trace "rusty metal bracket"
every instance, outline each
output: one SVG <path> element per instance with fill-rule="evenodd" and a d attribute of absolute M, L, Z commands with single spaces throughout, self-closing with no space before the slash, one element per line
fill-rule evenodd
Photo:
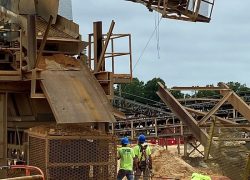
<path fill-rule="evenodd" d="M 44 94 L 42 93 L 36 93 L 36 89 L 37 77 L 37 69 L 32 69 L 31 84 L 31 98 L 46 98 Z"/>

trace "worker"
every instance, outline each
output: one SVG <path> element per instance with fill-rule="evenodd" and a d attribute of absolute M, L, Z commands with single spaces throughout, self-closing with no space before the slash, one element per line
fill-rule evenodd
<path fill-rule="evenodd" d="M 129 141 L 130 140 L 126 137 L 125 137 L 121 139 L 121 143 L 122 147 L 120 149 L 119 147 L 117 152 L 118 160 L 120 159 L 120 168 L 118 172 L 117 179 L 117 180 L 121 180 L 126 176 L 128 180 L 133 180 L 133 167 L 134 159 L 135 157 L 134 152 L 132 148 L 128 147 Z"/>
<path fill-rule="evenodd" d="M 196 173 L 193 173 L 192 175 L 192 179 L 190 180 L 211 180 L 211 177 L 209 176 L 204 175 Z"/>
<path fill-rule="evenodd" d="M 143 173 L 143 180 L 147 180 L 150 179 L 151 175 L 152 165 L 151 150 L 150 146 L 145 143 L 146 142 L 146 138 L 142 133 L 138 138 L 138 144 L 134 147 L 135 161 L 135 169 L 134 167 L 135 173 L 135 180 L 139 180 L 142 173 Z"/>

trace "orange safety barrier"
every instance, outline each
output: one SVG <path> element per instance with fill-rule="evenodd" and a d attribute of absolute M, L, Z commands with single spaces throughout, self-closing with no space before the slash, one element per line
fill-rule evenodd
<path fill-rule="evenodd" d="M 156 144 L 161 146 L 172 145 L 177 145 L 178 143 L 178 139 L 174 138 L 159 138 L 157 139 L 150 139 L 150 143 L 152 144 Z M 180 139 L 180 144 L 184 144 L 184 143 L 183 139 Z"/>

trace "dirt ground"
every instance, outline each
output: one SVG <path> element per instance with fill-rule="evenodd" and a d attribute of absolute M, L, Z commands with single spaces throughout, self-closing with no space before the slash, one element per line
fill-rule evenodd
<path fill-rule="evenodd" d="M 192 173 L 199 173 L 204 175 L 208 175 L 212 177 L 212 180 L 229 180 L 229 179 L 225 177 L 223 178 L 221 173 L 218 167 L 215 163 L 209 161 L 205 163 L 203 159 L 199 153 L 195 153 L 189 158 L 184 159 L 183 156 L 183 145 L 181 145 L 180 150 L 181 148 L 181 153 L 182 154 L 178 155 L 177 146 L 168 146 L 168 150 L 160 146 L 156 145 L 150 145 L 150 146 L 152 150 L 153 168 L 153 175 L 152 179 L 155 180 L 162 180 L 167 179 L 171 180 L 175 179 L 186 180 L 191 180 Z M 118 170 L 119 168 L 119 161 L 118 163 Z"/>
<path fill-rule="evenodd" d="M 153 167 L 153 175 L 154 173 L 153 179 L 165 179 L 169 178 L 185 180 L 191 180 L 192 173 L 198 173 L 211 176 L 213 180 L 216 179 L 220 179 L 222 178 L 218 178 L 222 175 L 221 173 L 218 166 L 214 163 L 210 161 L 209 161 L 205 163 L 203 159 L 199 153 L 195 153 L 189 158 L 183 158 L 183 145 L 181 145 L 180 150 L 181 148 L 181 153 L 182 154 L 178 155 L 177 146 L 168 146 L 168 150 L 167 150 L 162 147 L 155 145 L 151 145 L 152 149 Z M 200 150 L 202 151 L 202 147 Z M 224 178 L 222 179 L 226 179 L 228 178 Z"/>

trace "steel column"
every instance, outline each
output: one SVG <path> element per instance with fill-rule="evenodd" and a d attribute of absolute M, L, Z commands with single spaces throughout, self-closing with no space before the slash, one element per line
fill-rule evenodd
<path fill-rule="evenodd" d="M 4 166 L 7 165 L 7 111 L 7 95 L 6 93 L 2 93 L 1 95 L 0 93 L 0 166 Z M 7 175 L 3 172 L 0 173 L 0 178 L 5 178 L 5 175 Z"/>
<path fill-rule="evenodd" d="M 99 22 L 94 22 L 93 27 L 94 33 L 93 37 L 94 35 L 94 71 L 97 72 L 98 72 L 98 67 L 99 59 L 101 55 L 102 51 L 102 23 L 101 21 L 97 21 Z"/>
<path fill-rule="evenodd" d="M 27 36 L 28 44 L 27 48 L 28 60 L 28 70 L 30 70 L 34 68 L 36 60 L 37 47 L 36 34 L 36 16 L 34 15 L 27 15 Z"/>

